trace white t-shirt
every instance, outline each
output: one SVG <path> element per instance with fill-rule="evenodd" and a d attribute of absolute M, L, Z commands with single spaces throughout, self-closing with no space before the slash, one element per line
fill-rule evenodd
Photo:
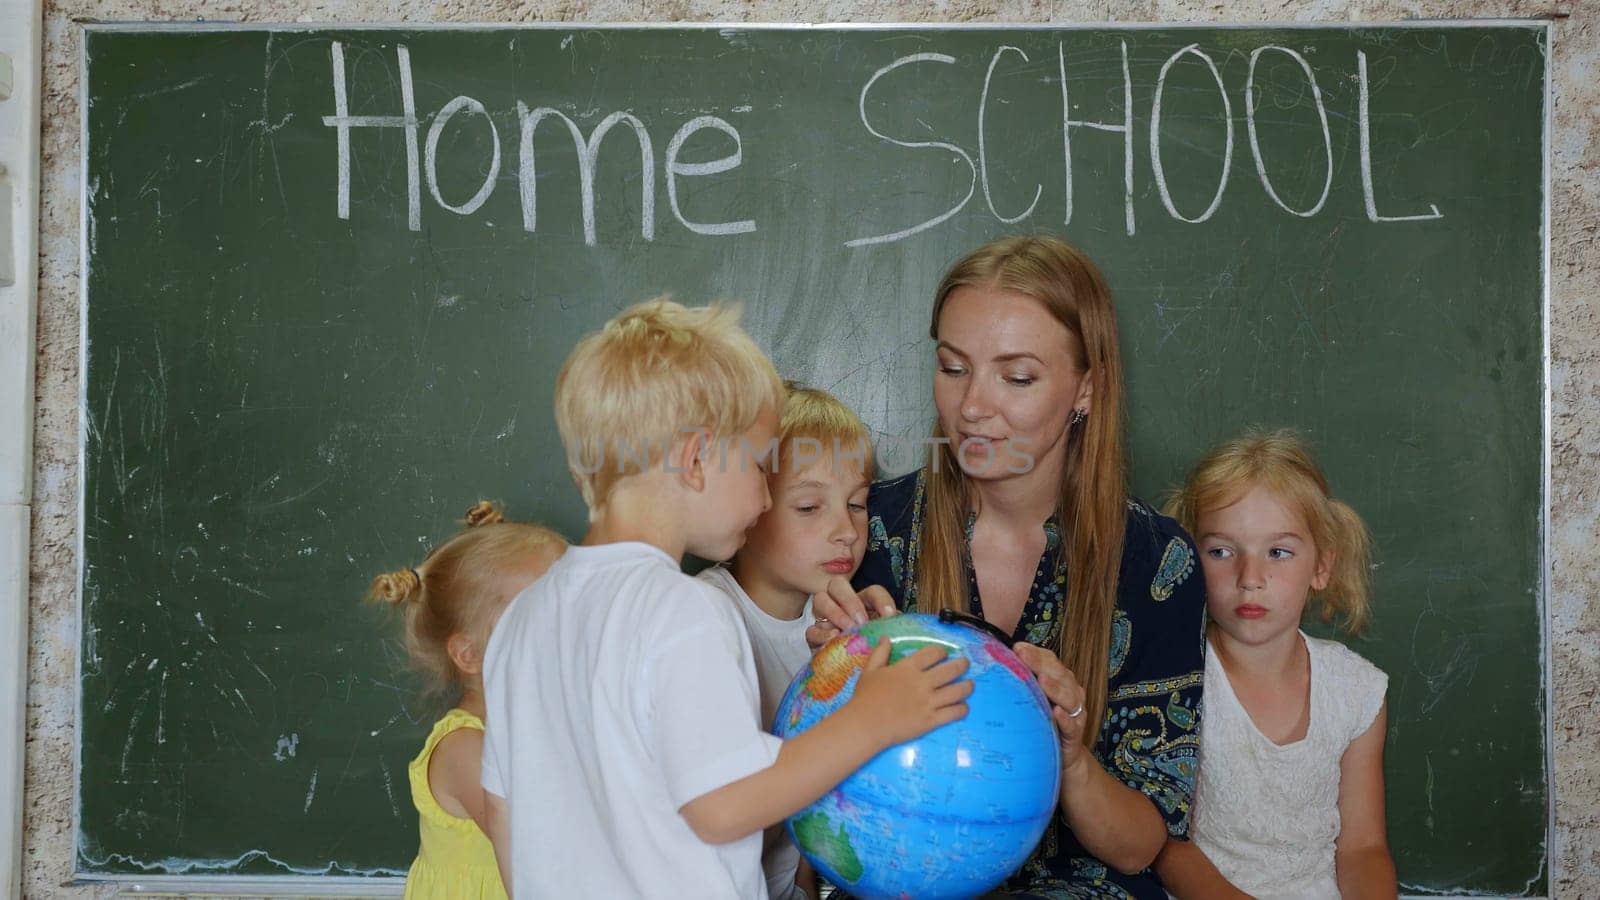
<path fill-rule="evenodd" d="M 486 725 L 482 765 L 482 786 L 507 801 L 510 817 L 512 893 L 519 898 L 766 898 L 759 833 L 720 846 L 704 843 L 677 810 L 696 798 L 772 765 L 781 742 L 758 727 L 759 696 L 752 654 L 739 617 L 722 593 L 681 573 L 678 563 L 658 548 L 640 542 L 572 547 L 535 583 L 515 598 L 493 631 L 485 656 Z"/>
<path fill-rule="evenodd" d="M 794 676 L 811 661 L 812 654 L 806 641 L 805 632 L 812 623 L 812 600 L 808 597 L 799 618 L 792 620 L 778 619 L 760 608 L 738 583 L 728 568 L 719 565 L 707 568 L 698 575 L 700 579 L 714 586 L 735 600 L 754 654 L 761 697 L 761 722 L 764 728 L 771 729 L 777 707 Z"/>
<path fill-rule="evenodd" d="M 733 600 L 741 616 L 754 653 L 761 697 L 761 723 L 770 731 L 777 707 L 794 676 L 810 662 L 811 654 L 804 635 L 812 620 L 812 603 L 809 597 L 798 619 L 790 620 L 778 619 L 759 607 L 725 566 L 712 566 L 701 572 L 698 578 L 716 587 Z M 801 855 L 780 823 L 767 830 L 762 859 L 769 895 L 774 900 L 806 900 L 805 895 L 794 882 Z"/>
<path fill-rule="evenodd" d="M 1310 719 L 1306 737 L 1287 745 L 1274 744 L 1258 730 L 1237 698 L 1215 651 L 1208 646 L 1205 676 L 1205 707 L 1201 722 L 1200 764 L 1189 837 L 1232 884 L 1257 898 L 1338 899 L 1339 893 L 1335 864 L 1335 842 L 1341 830 L 1338 803 L 1342 756 L 1350 744 L 1371 726 L 1385 698 L 1387 675 L 1340 643 L 1304 636 L 1310 663 Z"/>

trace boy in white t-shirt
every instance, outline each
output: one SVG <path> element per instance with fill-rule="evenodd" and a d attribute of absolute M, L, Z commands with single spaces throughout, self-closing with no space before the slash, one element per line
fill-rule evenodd
<path fill-rule="evenodd" d="M 761 731 L 755 661 L 738 612 L 723 593 L 679 571 L 685 552 L 712 560 L 730 559 L 770 502 L 763 463 L 770 457 L 783 390 L 770 363 L 737 324 L 737 312 L 716 306 L 691 309 L 660 299 L 628 309 L 577 344 L 556 381 L 556 418 L 569 463 L 591 515 L 587 536 L 509 606 L 486 648 L 484 675 L 487 710 L 482 775 L 488 798 L 490 832 L 505 883 L 515 897 L 764 898 L 766 887 L 760 863 L 762 830 L 814 801 L 881 750 L 965 715 L 965 663 L 925 649 L 889 667 L 887 641 L 878 646 L 849 703 L 811 730 L 785 743 Z"/>
<path fill-rule="evenodd" d="M 778 432 L 778 449 L 768 483 L 773 505 L 747 533 L 745 543 L 730 565 L 707 568 L 699 577 L 721 589 L 735 600 L 752 645 L 761 696 L 761 725 L 770 730 L 778 704 L 795 675 L 811 658 L 804 631 L 812 624 L 811 596 L 829 589 L 849 591 L 849 581 L 865 552 L 869 475 L 873 470 L 869 431 L 853 411 L 825 391 L 789 385 Z M 815 877 L 782 827 L 775 826 L 766 833 L 762 862 L 772 900 L 804 900 L 817 895 Z"/>

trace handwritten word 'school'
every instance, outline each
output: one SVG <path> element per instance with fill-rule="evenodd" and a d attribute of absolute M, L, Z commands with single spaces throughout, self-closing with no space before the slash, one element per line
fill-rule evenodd
<path fill-rule="evenodd" d="M 424 185 L 437 207 L 457 216 L 471 216 L 487 202 L 500 182 L 503 137 L 483 103 L 470 96 L 456 96 L 435 113 L 424 137 L 415 101 L 410 51 L 406 45 L 397 46 L 400 114 L 351 113 L 343 45 L 331 43 L 334 113 L 321 119 L 336 134 L 337 217 L 350 219 L 352 130 L 359 129 L 399 129 L 405 141 L 409 230 L 421 230 Z M 1197 224 L 1210 220 L 1222 203 L 1234 161 L 1236 126 L 1232 100 L 1213 58 L 1195 43 L 1175 51 L 1161 66 L 1152 93 L 1147 140 L 1151 174 L 1164 210 L 1175 220 Z M 1268 200 L 1290 215 L 1310 218 L 1324 209 L 1334 180 L 1334 148 L 1326 105 L 1315 72 L 1302 54 L 1281 45 L 1256 47 L 1250 55 L 1244 83 L 1243 128 L 1257 177 Z M 998 46 L 988 62 L 978 103 L 976 153 L 949 140 L 911 140 L 892 136 L 890 126 L 868 116 L 868 98 L 893 89 L 894 81 L 916 83 L 910 70 L 921 65 L 959 65 L 956 57 L 932 51 L 898 57 L 872 74 L 859 91 L 857 111 L 862 128 L 882 142 L 915 151 L 934 151 L 965 166 L 970 179 L 965 195 L 937 216 L 896 229 L 843 241 L 849 247 L 891 243 L 938 226 L 966 208 L 981 187 L 987 209 L 998 221 L 1013 225 L 1032 217 L 1043 196 L 1042 184 L 1027 207 L 1009 216 L 996 207 L 992 194 L 985 122 L 995 71 L 1011 56 L 1032 62 L 1022 48 Z M 523 230 L 535 234 L 538 225 L 536 133 L 542 123 L 565 126 L 576 150 L 583 233 L 586 245 L 596 245 L 595 180 L 600 144 L 620 124 L 633 134 L 640 154 L 640 235 L 654 241 L 656 230 L 656 154 L 649 126 L 635 114 L 620 110 L 605 116 L 586 136 L 576 120 L 554 107 L 530 107 L 516 103 L 516 178 Z M 1180 211 L 1171 194 L 1161 141 L 1166 81 L 1172 67 L 1189 56 L 1209 69 L 1221 101 L 1224 147 L 1213 197 L 1203 210 Z M 1318 118 L 1323 154 L 1323 185 L 1315 203 L 1297 207 L 1286 201 L 1265 163 L 1258 138 L 1256 72 L 1268 54 L 1293 62 L 1302 73 Z M 704 109 L 677 127 L 667 142 L 662 165 L 669 210 L 677 225 L 696 235 L 725 236 L 757 231 L 754 217 L 712 222 L 690 220 L 680 204 L 684 180 L 724 175 L 742 166 L 745 142 L 737 126 Z M 1122 115 L 1118 122 L 1073 119 L 1065 49 L 1057 44 L 1057 63 L 1062 112 L 1060 122 L 1065 173 L 1063 224 L 1070 224 L 1074 216 L 1072 139 L 1079 129 L 1120 134 L 1123 146 L 1122 188 L 1126 234 L 1135 235 L 1134 149 L 1147 135 L 1136 129 L 1127 44 L 1121 43 Z M 491 138 L 480 187 L 463 202 L 453 202 L 442 195 L 438 175 L 440 138 L 456 116 L 476 117 Z M 1356 51 L 1357 110 L 1360 178 L 1367 220 L 1377 223 L 1440 219 L 1444 214 L 1431 202 L 1423 212 L 1380 214 L 1374 188 L 1367 54 Z M 716 132 L 731 143 L 731 151 L 709 162 L 685 162 L 681 157 L 685 143 L 700 132 Z"/>

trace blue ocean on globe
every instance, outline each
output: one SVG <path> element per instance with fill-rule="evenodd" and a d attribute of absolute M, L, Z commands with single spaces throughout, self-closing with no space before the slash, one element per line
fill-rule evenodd
<path fill-rule="evenodd" d="M 878 754 L 841 785 L 787 820 L 787 829 L 802 853 L 828 880 L 862 900 L 940 900 L 973 897 L 992 889 L 1022 865 L 1041 837 L 1055 808 L 1059 777 L 1059 746 L 1046 699 L 1024 664 L 1004 643 L 977 627 L 924 614 L 907 614 L 875 620 L 831 640 L 792 681 L 777 711 L 773 731 L 781 738 L 802 733 L 848 701 L 874 646 L 882 639 L 891 640 L 891 663 L 931 643 L 970 660 L 966 677 L 975 682 L 967 717 Z"/>

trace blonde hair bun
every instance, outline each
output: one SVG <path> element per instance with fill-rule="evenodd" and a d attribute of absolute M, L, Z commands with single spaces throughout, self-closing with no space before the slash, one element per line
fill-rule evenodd
<path fill-rule="evenodd" d="M 503 511 L 495 502 L 484 500 L 480 500 L 467 510 L 464 519 L 465 526 L 469 528 L 503 523 L 505 519 Z"/>
<path fill-rule="evenodd" d="M 414 601 L 420 597 L 422 585 L 420 575 L 415 569 L 408 568 L 395 570 L 378 575 L 373 579 L 368 597 L 369 601 L 398 605 Z"/>
<path fill-rule="evenodd" d="M 465 528 L 436 547 L 417 566 L 384 572 L 373 579 L 367 599 L 397 608 L 404 621 L 405 646 L 414 668 L 423 676 L 429 696 L 442 696 L 465 687 L 464 674 L 450 654 L 449 641 L 456 635 L 466 635 L 481 651 L 485 646 L 494 623 L 512 594 L 541 573 L 565 551 L 566 541 L 555 531 L 538 524 L 508 521 L 498 504 L 481 500 L 466 511 Z"/>

